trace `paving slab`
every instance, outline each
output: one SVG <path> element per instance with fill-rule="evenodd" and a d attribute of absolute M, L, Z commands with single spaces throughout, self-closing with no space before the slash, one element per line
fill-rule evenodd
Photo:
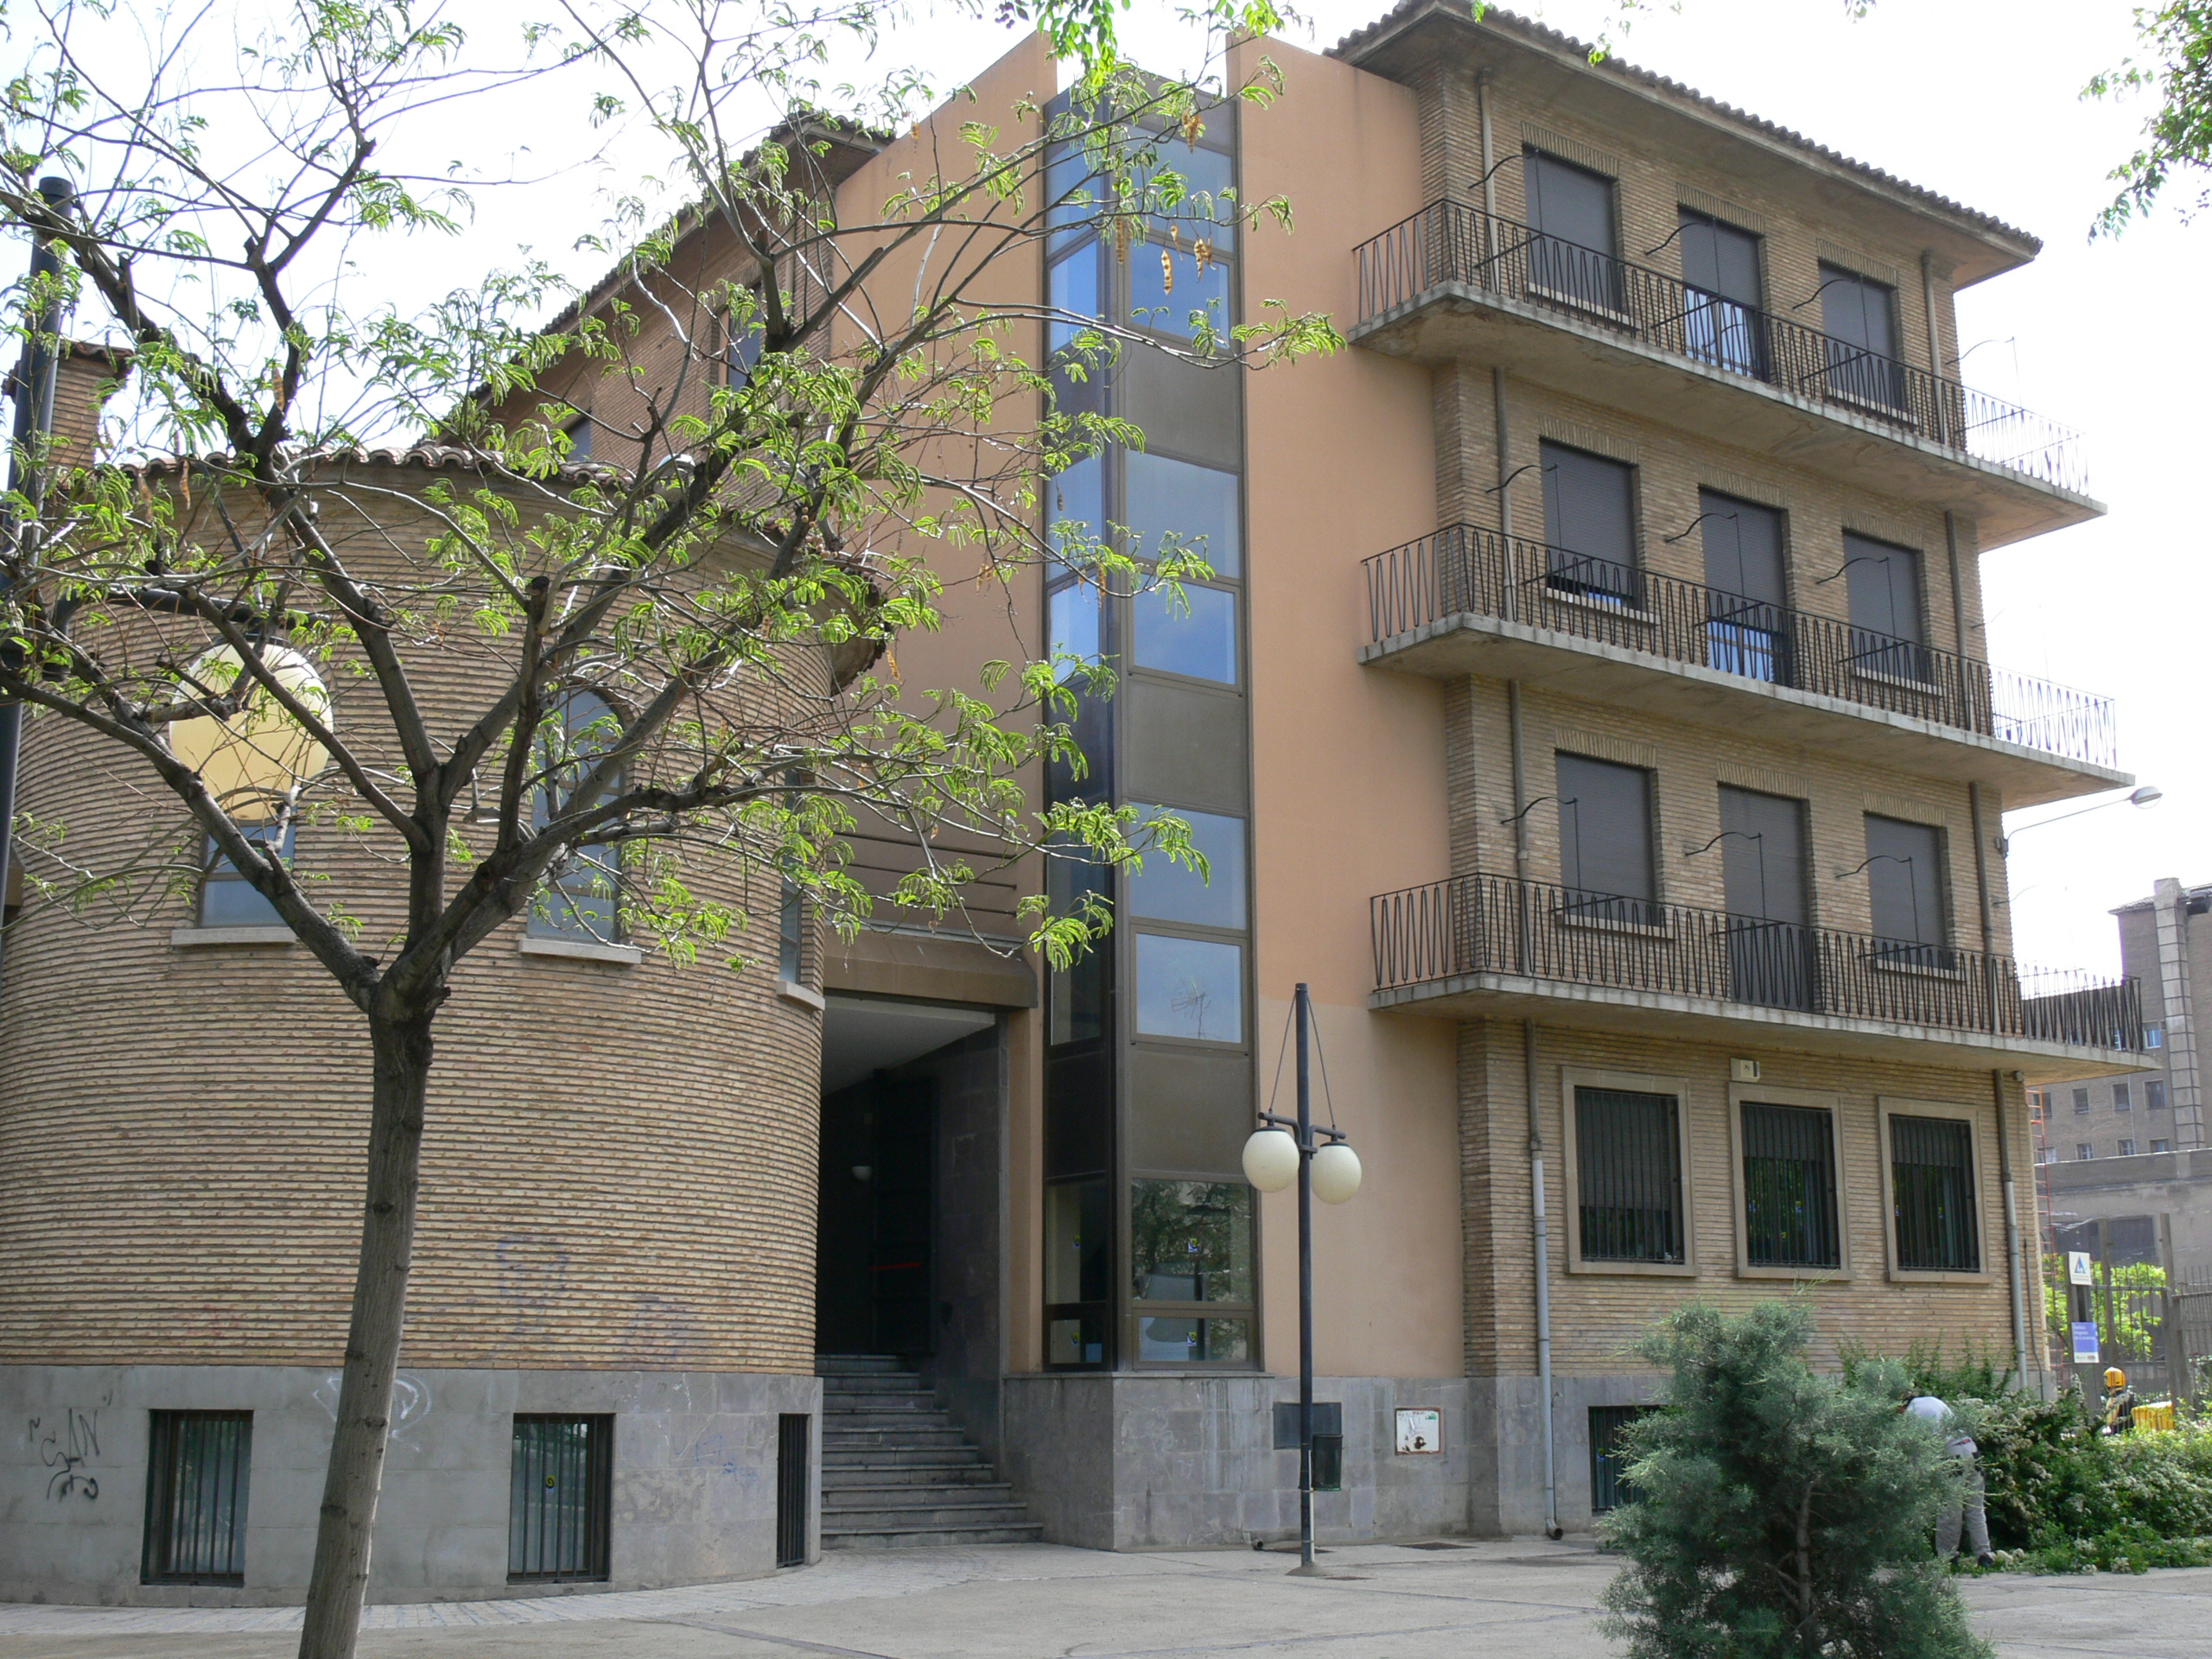
<path fill-rule="evenodd" d="M 1113 1554 L 1041 1544 L 831 1554 L 818 1566 L 750 1580 L 666 1590 L 372 1606 L 365 1619 L 362 1659 L 1460 1659 L 1471 1652 L 1510 1651 L 1517 1659 L 1602 1659 L 1618 1650 L 1594 1630 L 1596 1599 L 1618 1564 L 1583 1541 L 1442 1541 L 1336 1548 L 1322 1556 L 1326 1579 L 1289 1579 L 1285 1554 L 1230 1550 Z M 2212 1625 L 2212 1568 L 2142 1575 L 1990 1576 L 1962 1585 L 1977 1624 L 2005 1659 L 2202 1659 Z M 283 1659 L 296 1651 L 299 1610 L 91 1608 L 0 1604 L 0 1659 Z"/>

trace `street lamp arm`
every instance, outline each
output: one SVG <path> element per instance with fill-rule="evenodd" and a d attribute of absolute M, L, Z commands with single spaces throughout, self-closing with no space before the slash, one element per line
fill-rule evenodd
<path fill-rule="evenodd" d="M 2142 785 L 2124 798 L 2107 800 L 2024 826 L 2008 834 L 2001 832 L 1995 839 L 1994 845 L 2000 856 L 2008 856 L 2011 842 L 2019 834 L 2059 822 L 2124 804 L 2141 808 L 2150 806 L 2163 798 L 2163 791 L 2153 785 Z"/>

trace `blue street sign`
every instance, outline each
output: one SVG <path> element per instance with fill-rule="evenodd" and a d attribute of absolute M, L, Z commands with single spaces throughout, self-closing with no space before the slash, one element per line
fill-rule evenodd
<path fill-rule="evenodd" d="M 2072 1360 L 2075 1364 L 2094 1364 L 2100 1357 L 2098 1332 L 2095 1321 L 2072 1322 Z"/>

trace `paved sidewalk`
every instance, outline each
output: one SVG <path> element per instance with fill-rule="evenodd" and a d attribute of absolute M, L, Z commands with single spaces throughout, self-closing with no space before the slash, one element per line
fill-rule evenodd
<path fill-rule="evenodd" d="M 1532 1541 L 1357 1546 L 1329 1551 L 1323 1563 L 1341 1576 L 1321 1581 L 1286 1579 L 1287 1557 L 1230 1550 L 1118 1555 L 1042 1544 L 830 1554 L 818 1567 L 738 1583 L 672 1590 L 372 1607 L 360 1650 L 370 1659 L 1450 1659 L 1494 1650 L 1521 1659 L 1575 1659 L 1613 1651 L 1591 1626 L 1596 1597 L 1617 1565 L 1587 1546 Z M 2135 1577 L 1983 1578 L 1965 1586 L 1979 1624 L 2006 1659 L 2202 1659 L 2212 1626 L 2212 1568 Z M 297 1609 L 110 1609 L 0 1605 L 0 1659 L 149 1659 L 205 1656 L 277 1659 L 296 1649 Z"/>

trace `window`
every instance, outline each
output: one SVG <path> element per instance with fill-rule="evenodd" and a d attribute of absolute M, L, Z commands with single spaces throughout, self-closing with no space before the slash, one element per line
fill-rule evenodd
<path fill-rule="evenodd" d="M 1864 818 L 1872 930 L 1877 939 L 1874 960 L 1894 966 L 1948 968 L 1948 954 L 1942 949 L 1945 940 L 1942 832 L 1934 826 L 1913 823 L 1869 813 Z"/>
<path fill-rule="evenodd" d="M 1622 1432 L 1630 1424 L 1656 1408 L 1645 1405 L 1592 1407 L 1588 1409 L 1592 1478 L 1592 1508 L 1593 1514 L 1606 1512 L 1634 1500 L 1637 1494 L 1626 1474 L 1626 1460 L 1621 1443 Z"/>
<path fill-rule="evenodd" d="M 1814 1006 L 1819 976 L 1813 937 L 1808 930 L 1803 801 L 1723 785 L 1719 790 L 1724 894 L 1728 918 L 1726 927 L 1730 994 L 1734 1000 L 1767 1006 L 1809 1009 Z"/>
<path fill-rule="evenodd" d="M 1236 594 L 1226 589 L 1184 581 L 1173 592 L 1164 588 L 1147 588 L 1130 600 L 1133 632 L 1133 664 L 1137 667 L 1224 683 L 1235 684 L 1237 677 L 1237 626 Z"/>
<path fill-rule="evenodd" d="M 2132 1091 L 2130 1084 L 2126 1082 L 2116 1082 L 2112 1085 L 2113 1108 L 2115 1112 L 2127 1112 L 2132 1110 Z"/>
<path fill-rule="evenodd" d="M 1564 916 L 1573 919 L 1633 925 L 1657 925 L 1650 773 L 1640 768 L 1562 753 L 1555 757 Z"/>
<path fill-rule="evenodd" d="M 1217 335 L 1225 335 L 1229 328 L 1229 266 L 1211 256 L 1202 270 L 1194 252 L 1172 246 L 1133 248 L 1128 260 L 1130 320 L 1140 327 L 1187 340 L 1198 335 L 1199 318 Z"/>
<path fill-rule="evenodd" d="M 1701 489 L 1700 501 L 1705 583 L 1707 588 L 1707 665 L 1717 670 L 1784 684 L 1790 682 L 1783 514 L 1776 510 Z"/>
<path fill-rule="evenodd" d="M 722 355 L 722 372 L 727 385 L 735 389 L 747 385 L 765 349 L 766 328 L 758 289 L 752 289 L 750 304 L 741 303 L 737 309 L 719 320 L 725 342 Z"/>
<path fill-rule="evenodd" d="M 1553 592 L 1615 603 L 1635 604 L 1637 594 L 1633 467 L 1624 463 L 1544 440 L 1540 446 L 1549 586 Z"/>
<path fill-rule="evenodd" d="M 2048 1164 L 2056 1161 L 2056 1148 L 2044 1145 L 2037 1149 L 2036 1162 Z"/>
<path fill-rule="evenodd" d="M 2150 1143 L 2150 1153 L 2154 1154 L 2170 1153 L 2172 1148 L 2171 1139 L 2153 1138 Z"/>
<path fill-rule="evenodd" d="M 562 427 L 562 433 L 568 444 L 567 461 L 570 464 L 580 464 L 590 461 L 593 452 L 593 423 L 588 415 L 578 415 Z"/>
<path fill-rule="evenodd" d="M 2075 1152 L 2076 1160 L 2082 1161 L 2091 1160 L 2094 1156 L 2093 1143 L 2076 1143 Z"/>
<path fill-rule="evenodd" d="M 1235 944 L 1145 933 L 1135 938 L 1137 1034 L 1230 1043 L 1242 1042 L 1242 947 Z"/>
<path fill-rule="evenodd" d="M 574 795 L 601 758 L 619 741 L 621 728 L 611 705 L 594 693 L 577 688 L 563 694 L 541 726 L 537 760 L 543 778 L 533 805 L 533 826 L 541 830 L 580 804 Z M 531 934 L 612 943 L 619 938 L 619 853 L 607 844 L 585 842 L 572 847 L 531 902 L 526 927 Z M 611 781 L 598 798 L 609 799 L 620 787 Z"/>
<path fill-rule="evenodd" d="M 1764 372 L 1759 237 L 1684 207 L 1679 210 L 1679 235 L 1684 280 L 1690 291 L 1684 321 L 1686 346 L 1689 355 L 1726 369 L 1762 378 Z"/>
<path fill-rule="evenodd" d="M 2044 1096 L 2041 1091 L 2031 1090 L 2026 1096 L 2031 1122 L 2042 1122 L 2044 1110 Z"/>
<path fill-rule="evenodd" d="M 777 1566 L 782 1567 L 802 1566 L 805 1563 L 811 1483 L 810 1479 L 811 1418 L 808 1414 L 779 1414 L 777 1470 Z"/>
<path fill-rule="evenodd" d="M 1904 1271 L 1978 1273 L 1981 1264 L 1976 1216 L 1972 1124 L 1965 1118 L 1894 1115 L 1888 1116 L 1896 1265 Z"/>
<path fill-rule="evenodd" d="M 1741 1106 L 1746 1264 L 1754 1267 L 1840 1268 L 1832 1112 L 1824 1109 L 1745 1101 Z"/>
<path fill-rule="evenodd" d="M 1905 404 L 1903 375 L 1896 359 L 1896 295 L 1891 286 L 1823 262 L 1819 268 L 1829 391 L 1859 402 L 1899 409 Z"/>
<path fill-rule="evenodd" d="M 1156 851 L 1145 854 L 1141 870 L 1128 877 L 1128 912 L 1133 917 L 1241 931 L 1247 924 L 1244 821 L 1240 818 L 1188 810 L 1137 804 L 1137 829 L 1164 812 L 1187 824 L 1192 845 L 1207 862 L 1206 874 Z"/>
<path fill-rule="evenodd" d="M 1103 1035 L 1110 942 L 1104 939 L 1092 944 L 1065 969 L 1052 973 L 1049 992 L 1051 1008 L 1050 1042 L 1055 1046 L 1095 1040 Z M 1056 849 L 1046 863 L 1046 892 L 1053 915 L 1079 915 L 1082 905 L 1091 896 L 1103 897 L 1109 892 L 1110 871 L 1071 848 Z"/>
<path fill-rule="evenodd" d="M 1580 1253 L 1584 1261 L 1680 1263 L 1686 1261 L 1681 1210 L 1681 1162 L 1677 1099 L 1671 1096 L 1605 1088 L 1576 1087 L 1574 1098 Z"/>
<path fill-rule="evenodd" d="M 2157 1026 L 2146 1027 L 2145 1036 L 2145 1046 L 2147 1050 L 2158 1050 L 2163 1047 L 2163 1028 Z"/>
<path fill-rule="evenodd" d="M 2090 1090 L 2086 1088 L 2076 1088 L 2072 1090 L 2073 1110 L 2078 1115 L 2085 1115 L 2090 1111 Z"/>
<path fill-rule="evenodd" d="M 1113 1234 L 1109 1185 L 1102 1180 L 1050 1183 L 1046 1189 L 1046 1294 L 1047 1326 L 1046 1362 L 1054 1367 L 1103 1363 L 1109 1304 Z"/>
<path fill-rule="evenodd" d="M 1919 556 L 1916 551 L 1847 533 L 1843 537 L 1847 598 L 1851 627 L 1850 664 L 1854 671 L 1922 682 L 1932 678 L 1932 663 L 1925 648 Z"/>
<path fill-rule="evenodd" d="M 1133 556 L 1149 559 L 1157 556 L 1164 536 L 1175 536 L 1182 548 L 1204 558 L 1217 576 L 1235 576 L 1242 570 L 1238 474 L 1148 452 L 1123 451 L 1126 525 L 1134 538 Z"/>
<path fill-rule="evenodd" d="M 786 984 L 804 984 L 804 923 L 805 913 L 804 891 L 787 876 L 782 880 L 779 909 L 779 977 Z"/>
<path fill-rule="evenodd" d="M 212 836 L 203 838 L 203 872 L 198 904 L 198 925 L 202 927 L 276 927 L 285 925 L 274 904 L 247 880 L 232 861 L 219 853 Z M 288 866 L 295 853 L 295 823 L 289 816 L 280 823 L 242 824 L 238 826 L 245 839 L 264 849 L 274 847 Z"/>
<path fill-rule="evenodd" d="M 251 1412 L 156 1410 L 149 1413 L 149 1454 L 141 1582 L 243 1586 L 251 1446 Z"/>
<path fill-rule="evenodd" d="M 610 1415 L 517 1414 L 512 1425 L 508 1581 L 512 1582 L 602 1581 L 608 1578 L 613 1417 Z"/>
<path fill-rule="evenodd" d="M 1535 232 L 1529 245 L 1529 282 L 1534 288 L 1586 307 L 1615 312 L 1621 310 L 1621 282 L 1616 235 L 1612 181 L 1606 176 L 1530 148 L 1524 151 L 1524 190 L 1529 227 Z"/>
<path fill-rule="evenodd" d="M 1225 1304 L 1249 1308 L 1252 1300 L 1251 1189 L 1243 1183 L 1140 1179 L 1131 1185 L 1132 1294 L 1140 1304 Z M 1151 1363 L 1227 1363 L 1249 1357 L 1249 1318 L 1222 1318 L 1192 1309 L 1188 1314 L 1139 1311 L 1138 1358 Z"/>
<path fill-rule="evenodd" d="M 2164 1109 L 2167 1104 L 2167 1085 L 2164 1080 L 2153 1078 L 2145 1081 L 2145 1109 L 2151 1110 Z"/>
<path fill-rule="evenodd" d="M 2136 1154 L 2136 1142 L 2134 1138 L 2122 1137 L 2118 1140 L 2116 1155 L 2122 1157 L 2131 1157 Z"/>

